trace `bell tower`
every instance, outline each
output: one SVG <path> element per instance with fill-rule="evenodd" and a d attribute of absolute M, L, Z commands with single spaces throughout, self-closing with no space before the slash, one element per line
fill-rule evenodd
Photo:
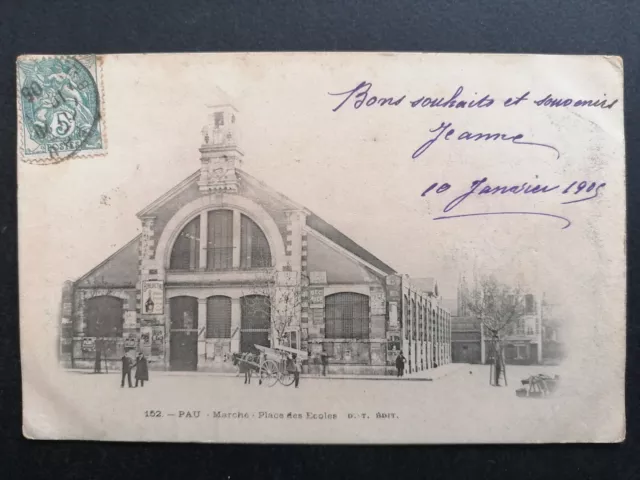
<path fill-rule="evenodd" d="M 237 192 L 239 187 L 239 179 L 236 169 L 241 167 L 243 152 L 239 149 L 238 111 L 227 99 L 226 95 L 219 90 L 221 101 L 207 107 L 209 112 L 206 123 L 202 129 L 202 144 L 200 148 L 201 158 L 201 169 L 198 183 L 201 193 L 222 193 L 226 192 L 233 193 Z"/>

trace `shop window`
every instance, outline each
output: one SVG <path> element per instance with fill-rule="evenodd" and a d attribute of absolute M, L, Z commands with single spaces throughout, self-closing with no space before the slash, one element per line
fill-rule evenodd
<path fill-rule="evenodd" d="M 208 212 L 207 253 L 207 270 L 227 270 L 232 268 L 233 263 L 233 212 L 229 210 L 216 210 Z"/>
<path fill-rule="evenodd" d="M 122 337 L 124 316 L 123 305 L 123 300 L 112 296 L 104 295 L 106 296 L 96 296 L 85 301 L 86 323 L 85 335 L 89 337 Z"/>
<path fill-rule="evenodd" d="M 206 336 L 209 338 L 230 338 L 231 334 L 231 298 L 224 296 L 213 296 L 208 298 L 207 299 L 207 321 Z"/>
<path fill-rule="evenodd" d="M 326 297 L 325 302 L 325 315 L 326 319 L 325 332 L 325 338 L 346 338 L 365 339 L 369 338 L 369 296 L 353 293 L 338 293 Z"/>
<path fill-rule="evenodd" d="M 172 251 L 170 261 L 170 269 L 175 270 L 194 270 L 198 268 L 200 251 L 200 222 L 199 217 L 196 217 L 183 228 L 175 242 Z"/>
<path fill-rule="evenodd" d="M 241 243 L 240 264 L 241 268 L 262 268 L 272 266 L 271 254 L 269 245 L 265 235 L 258 225 L 245 215 L 241 216 Z"/>

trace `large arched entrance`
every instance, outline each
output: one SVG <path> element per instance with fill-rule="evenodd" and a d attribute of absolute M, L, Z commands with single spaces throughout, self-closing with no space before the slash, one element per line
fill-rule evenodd
<path fill-rule="evenodd" d="M 241 318 L 240 341 L 240 352 L 256 352 L 254 345 L 270 346 L 269 334 L 270 332 L 270 319 L 271 313 L 269 297 L 258 295 L 248 295 L 241 298 Z"/>
<path fill-rule="evenodd" d="M 170 299 L 170 318 L 171 322 L 170 341 L 170 370 L 197 370 L 197 348 L 198 332 L 197 328 L 198 310 L 198 302 L 197 298 L 186 296 L 178 296 Z"/>

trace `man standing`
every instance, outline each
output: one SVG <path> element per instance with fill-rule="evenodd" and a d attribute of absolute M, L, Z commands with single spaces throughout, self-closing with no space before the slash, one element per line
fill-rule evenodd
<path fill-rule="evenodd" d="M 296 353 L 293 353 L 292 357 L 294 370 L 294 382 L 295 388 L 298 388 L 300 375 L 301 371 L 301 363 L 298 359 Z"/>
<path fill-rule="evenodd" d="M 326 351 L 323 350 L 321 353 L 322 373 L 323 376 L 326 376 L 327 367 L 328 363 L 328 356 L 326 352 Z"/>
<path fill-rule="evenodd" d="M 402 351 L 400 351 L 396 358 L 397 377 L 402 377 L 404 374 L 404 368 L 406 360 L 404 356 Z"/>
<path fill-rule="evenodd" d="M 132 388 L 131 371 L 132 365 L 132 361 L 125 351 L 122 357 L 122 373 L 121 388 L 124 388 L 125 376 L 127 379 L 129 388 Z"/>

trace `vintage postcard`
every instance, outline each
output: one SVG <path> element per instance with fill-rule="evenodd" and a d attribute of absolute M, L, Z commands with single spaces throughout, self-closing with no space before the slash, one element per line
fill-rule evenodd
<path fill-rule="evenodd" d="M 623 64 L 620 57 L 583 56 L 384 53 L 243 53 L 239 54 L 28 55 L 17 58 L 20 314 L 24 436 L 34 439 L 191 442 L 383 444 L 619 442 L 625 438 L 626 235 Z"/>

